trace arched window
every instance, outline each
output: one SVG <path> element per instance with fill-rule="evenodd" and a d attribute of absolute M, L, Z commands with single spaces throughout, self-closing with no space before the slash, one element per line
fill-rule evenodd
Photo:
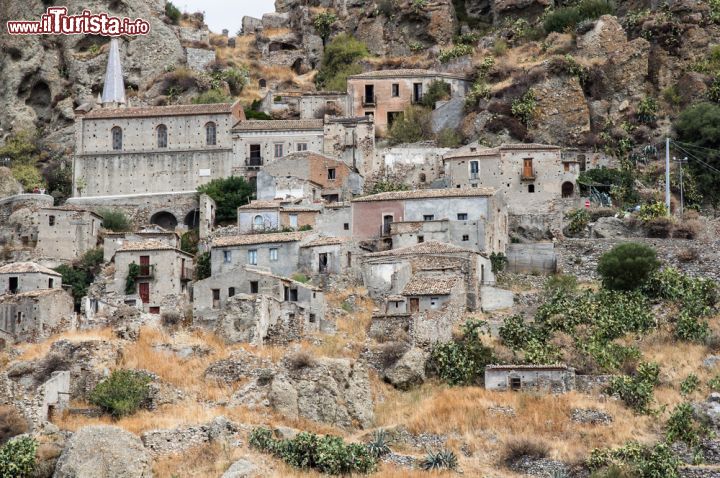
<path fill-rule="evenodd" d="M 168 144 L 167 133 L 167 127 L 162 124 L 157 127 L 157 148 L 166 148 Z"/>
<path fill-rule="evenodd" d="M 262 216 L 263 215 L 256 215 L 253 220 L 253 227 L 255 230 L 259 230 L 263 229 L 264 224 L 264 220 Z"/>
<path fill-rule="evenodd" d="M 112 141 L 112 150 L 122 150 L 122 128 L 116 126 L 111 129 Z"/>
<path fill-rule="evenodd" d="M 210 122 L 205 125 L 206 133 L 206 145 L 216 145 L 216 127 L 215 123 L 211 122 Z"/>

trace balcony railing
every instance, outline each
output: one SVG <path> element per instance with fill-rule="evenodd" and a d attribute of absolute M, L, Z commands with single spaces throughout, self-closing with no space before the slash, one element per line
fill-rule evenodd
<path fill-rule="evenodd" d="M 391 226 L 392 222 L 387 224 L 383 224 L 380 228 L 380 235 L 383 237 L 392 235 L 391 234 Z"/>
<path fill-rule="evenodd" d="M 536 179 L 536 175 L 534 170 L 523 170 L 521 174 L 521 180 L 524 181 L 533 181 Z"/>
<path fill-rule="evenodd" d="M 471 180 L 475 180 L 479 179 L 479 173 L 475 172 L 471 172 L 470 174 L 470 178 Z"/>
<path fill-rule="evenodd" d="M 194 271 L 192 268 L 188 267 L 182 267 L 181 270 L 181 280 L 184 281 L 189 281 L 193 280 L 194 276 Z"/>
<path fill-rule="evenodd" d="M 154 277 L 154 265 L 141 264 L 139 266 L 137 278 L 150 278 Z"/>
<path fill-rule="evenodd" d="M 363 106 L 375 106 L 376 104 L 376 97 L 377 96 L 374 95 L 370 96 L 363 96 Z"/>

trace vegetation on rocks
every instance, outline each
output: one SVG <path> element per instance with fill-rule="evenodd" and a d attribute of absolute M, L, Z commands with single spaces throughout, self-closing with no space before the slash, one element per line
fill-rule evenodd
<path fill-rule="evenodd" d="M 614 2 L 610 0 L 582 0 L 576 4 L 558 8 L 550 11 L 545 16 L 543 24 L 544 29 L 547 33 L 556 32 L 561 33 L 569 31 L 573 29 L 582 21 L 596 19 L 603 15 L 614 13 L 615 7 Z"/>
<path fill-rule="evenodd" d="M 395 144 L 412 143 L 428 139 L 432 137 L 430 109 L 418 106 L 412 106 L 405 109 L 402 115 L 394 121 L 388 132 L 388 138 L 391 144 Z"/>
<path fill-rule="evenodd" d="M 63 264 L 54 269 L 62 275 L 63 285 L 70 287 L 76 307 L 79 308 L 81 300 L 87 293 L 88 288 L 100 270 L 100 267 L 103 262 L 103 248 L 98 248 L 86 252 L 81 259 L 70 265 Z"/>
<path fill-rule="evenodd" d="M 0 478 L 29 478 L 32 476 L 36 466 L 36 453 L 38 445 L 35 439 L 26 436 L 10 440 L 0 448 Z"/>
<path fill-rule="evenodd" d="M 125 232 L 131 230 L 132 226 L 126 215 L 122 210 L 114 209 L 102 209 L 97 213 L 103 218 L 101 226 L 110 231 L 117 232 Z"/>
<path fill-rule="evenodd" d="M 479 320 L 470 319 L 463 324 L 461 337 L 457 340 L 439 344 L 433 349 L 431 358 L 432 366 L 439 377 L 450 385 L 470 385 L 480 383 L 484 375 L 485 366 L 492 362 L 492 350 L 482 343 L 481 336 L 487 333 L 486 329 L 487 323 Z"/>
<path fill-rule="evenodd" d="M 347 77 L 361 72 L 362 70 L 357 61 L 369 55 L 369 53 L 365 45 L 350 35 L 345 34 L 341 34 L 334 37 L 327 45 L 324 52 L 322 65 L 316 77 L 316 83 L 318 87 L 328 91 L 346 91 Z"/>
<path fill-rule="evenodd" d="M 215 179 L 199 187 L 197 192 L 209 195 L 216 202 L 216 220 L 218 223 L 229 222 L 237 221 L 237 208 L 248 203 L 255 194 L 254 187 L 242 177 L 236 176 L 231 176 L 227 178 Z"/>
<path fill-rule="evenodd" d="M 150 391 L 149 384 L 152 380 L 146 373 L 137 371 L 120 369 L 114 371 L 94 388 L 90 395 L 90 401 L 101 408 L 115 418 L 118 418 L 135 413 L 149 397 Z"/>

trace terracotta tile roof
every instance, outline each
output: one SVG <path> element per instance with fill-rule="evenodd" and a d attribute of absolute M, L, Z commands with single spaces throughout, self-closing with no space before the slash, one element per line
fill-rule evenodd
<path fill-rule="evenodd" d="M 274 274 L 266 270 L 255 268 L 251 266 L 244 266 L 243 268 L 247 271 L 253 273 L 277 279 L 282 281 L 286 281 L 307 289 L 319 292 L 322 292 L 322 289 L 318 287 L 311 284 L 297 281 L 291 278 L 286 277 Z"/>
<path fill-rule="evenodd" d="M 449 78 L 468 79 L 464 75 L 440 72 L 434 70 L 420 69 L 397 69 L 393 70 L 383 70 L 371 71 L 349 76 L 348 79 L 352 79 L 356 78 L 360 79 L 375 78 L 389 78 L 412 77 L 442 77 Z"/>
<path fill-rule="evenodd" d="M 57 276 L 61 276 L 61 274 L 53 270 L 33 262 L 16 262 L 0 267 L 0 274 L 18 273 L 39 273 Z"/>
<path fill-rule="evenodd" d="M 11 301 L 17 298 L 25 298 L 40 297 L 52 295 L 57 294 L 68 294 L 63 289 L 59 288 L 54 288 L 52 289 L 42 289 L 29 291 L 13 294 L 0 295 L 0 301 L 4 302 L 7 301 Z"/>
<path fill-rule="evenodd" d="M 303 151 L 301 152 L 293 152 L 288 154 L 278 159 L 287 160 L 307 159 L 317 161 L 327 161 L 344 166 L 347 165 L 342 161 L 320 153 L 312 151 Z M 278 161 L 277 159 L 272 162 L 275 163 Z"/>
<path fill-rule="evenodd" d="M 306 119 L 302 120 L 250 120 L 240 121 L 233 126 L 232 131 L 265 131 L 270 130 L 274 131 L 283 130 L 322 130 L 324 126 L 322 119 Z"/>
<path fill-rule="evenodd" d="M 239 207 L 238 210 L 249 210 L 251 211 L 261 209 L 280 209 L 284 211 L 301 212 L 321 212 L 321 205 L 314 206 L 310 205 L 296 204 L 286 201 L 279 200 L 269 201 L 261 201 L 253 201 L 250 203 Z"/>
<path fill-rule="evenodd" d="M 254 200 L 247 204 L 242 206 L 238 207 L 238 209 L 242 210 L 251 209 L 249 210 L 260 209 L 276 209 L 282 206 L 281 205 L 280 201 L 272 201 Z"/>
<path fill-rule="evenodd" d="M 305 248 L 335 245 L 340 245 L 347 242 L 351 239 L 347 237 L 331 237 L 320 237 L 313 240 L 301 246 Z"/>
<path fill-rule="evenodd" d="M 485 370 L 567 370 L 571 368 L 564 364 L 538 365 L 525 365 L 503 364 L 496 365 L 487 365 Z"/>
<path fill-rule="evenodd" d="M 208 114 L 231 114 L 233 109 L 234 104 L 228 103 L 218 103 L 214 104 L 182 105 L 122 108 L 97 108 L 82 116 L 89 119 L 106 118 L 124 118 L 147 117 L 174 116 L 199 115 Z"/>
<path fill-rule="evenodd" d="M 493 188 L 447 188 L 443 189 L 424 189 L 408 191 L 397 191 L 385 192 L 366 196 L 353 199 L 352 202 L 361 202 L 384 201 L 440 198 L 461 197 L 484 197 L 493 196 L 497 191 Z"/>
<path fill-rule="evenodd" d="M 302 240 L 306 236 L 306 232 L 295 231 L 297 232 L 278 233 L 256 234 L 239 235 L 215 238 L 212 243 L 212 247 L 223 247 L 249 245 L 255 244 L 274 243 L 293 242 Z"/>
<path fill-rule="evenodd" d="M 562 149 L 559 146 L 535 143 L 515 143 L 511 144 L 503 143 L 499 147 L 491 148 L 484 147 L 477 142 L 475 142 L 444 155 L 442 159 L 447 159 L 471 157 L 475 157 L 496 156 L 505 151 L 554 151 Z"/>
<path fill-rule="evenodd" d="M 457 252 L 478 254 L 479 252 L 449 244 L 436 241 L 426 241 L 426 242 L 404 247 L 385 251 L 366 254 L 365 257 L 371 258 L 378 257 L 385 257 L 404 256 L 428 254 L 438 254 L 459 253 Z"/>
<path fill-rule="evenodd" d="M 69 205 L 65 205 L 61 206 L 55 206 L 41 207 L 40 210 L 57 211 L 74 212 L 87 213 L 95 216 L 102 219 L 102 216 L 90 210 L 82 208 L 77 206 Z"/>
<path fill-rule="evenodd" d="M 390 295 L 386 297 L 386 301 L 395 302 L 404 302 L 406 299 L 406 297 L 401 295 Z"/>
<path fill-rule="evenodd" d="M 406 285 L 402 292 L 403 296 L 416 295 L 449 295 L 454 287 L 462 280 L 457 276 L 422 276 L 414 275 Z"/>
<path fill-rule="evenodd" d="M 145 251 L 146 250 L 176 250 L 176 248 L 164 242 L 159 241 L 155 240 L 147 240 L 145 241 L 139 241 L 127 242 L 123 244 L 118 248 L 117 252 Z"/>

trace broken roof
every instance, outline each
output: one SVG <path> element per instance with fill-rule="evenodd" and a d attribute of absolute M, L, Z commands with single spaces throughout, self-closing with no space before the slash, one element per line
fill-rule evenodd
<path fill-rule="evenodd" d="M 503 364 L 498 364 L 494 365 L 487 365 L 485 370 L 509 370 L 507 371 L 516 370 L 570 370 L 571 368 L 564 364 L 535 365 L 525 365 Z"/>
<path fill-rule="evenodd" d="M 402 292 L 403 296 L 424 295 L 449 295 L 453 289 L 461 279 L 459 276 L 422 276 L 414 275 L 405 286 Z"/>
<path fill-rule="evenodd" d="M 254 234 L 240 235 L 221 237 L 214 239 L 212 243 L 212 247 L 224 247 L 248 245 L 256 244 L 273 243 L 293 242 L 302 240 L 308 233 L 297 231 L 292 232 Z"/>
<path fill-rule="evenodd" d="M 146 240 L 144 241 L 133 241 L 124 243 L 118 248 L 117 252 L 147 251 L 154 250 L 175 250 L 179 252 L 184 252 L 179 250 L 175 247 L 171 245 L 161 241 L 153 240 Z"/>
<path fill-rule="evenodd" d="M 61 288 L 54 288 L 50 289 L 41 289 L 11 294 L 0 295 L 0 302 L 11 301 L 20 298 L 29 298 L 40 297 L 57 294 L 68 294 Z"/>
<path fill-rule="evenodd" d="M 71 212 L 88 213 L 102 219 L 102 216 L 90 210 L 75 206 L 71 205 L 64 205 L 62 206 L 53 206 L 41 207 L 40 210 Z"/>
<path fill-rule="evenodd" d="M 499 147 L 489 148 L 482 145 L 478 142 L 475 142 L 450 152 L 443 156 L 443 160 L 448 159 L 471 157 L 496 156 L 505 151 L 553 151 L 562 149 L 559 146 L 535 143 L 515 143 L 511 144 L 503 143 Z"/>
<path fill-rule="evenodd" d="M 440 77 L 466 80 L 468 78 L 464 75 L 443 72 L 439 72 L 434 70 L 422 69 L 396 69 L 394 70 L 383 70 L 371 71 L 349 76 L 348 79 L 368 79 L 372 78 L 385 79 L 408 77 Z"/>
<path fill-rule="evenodd" d="M 214 114 L 232 114 L 235 103 L 217 103 L 213 104 L 181 105 L 161 106 L 141 107 L 119 108 L 97 108 L 82 116 L 87 119 L 112 118 L 126 118 L 149 117 L 199 115 Z"/>
<path fill-rule="evenodd" d="M 350 238 L 346 237 L 335 237 L 327 236 L 325 237 L 319 237 L 301 246 L 302 248 L 317 247 L 335 245 L 341 245 L 349 241 Z"/>
<path fill-rule="evenodd" d="M 246 120 L 240 121 L 233 126 L 232 131 L 276 131 L 280 130 L 284 131 L 303 130 L 323 130 L 324 126 L 322 119 L 303 119 L 299 120 Z"/>
<path fill-rule="evenodd" d="M 430 189 L 423 189 L 407 191 L 393 191 L 380 193 L 357 198 L 353 199 L 352 202 L 364 202 L 381 201 L 404 200 L 428 199 L 439 198 L 462 197 L 487 197 L 492 196 L 496 193 L 496 189 L 487 187 L 485 188 L 462 188 Z"/>
<path fill-rule="evenodd" d="M 476 251 L 475 251 L 450 244 L 437 241 L 428 241 L 405 247 L 367 254 L 364 256 L 369 258 L 380 257 L 407 256 L 421 254 L 436 254 L 461 253 L 465 253 L 480 254 Z"/>
<path fill-rule="evenodd" d="M 33 262 L 16 262 L 0 267 L 0 274 L 39 273 L 50 275 L 61 276 L 61 274 L 53 270 Z"/>

